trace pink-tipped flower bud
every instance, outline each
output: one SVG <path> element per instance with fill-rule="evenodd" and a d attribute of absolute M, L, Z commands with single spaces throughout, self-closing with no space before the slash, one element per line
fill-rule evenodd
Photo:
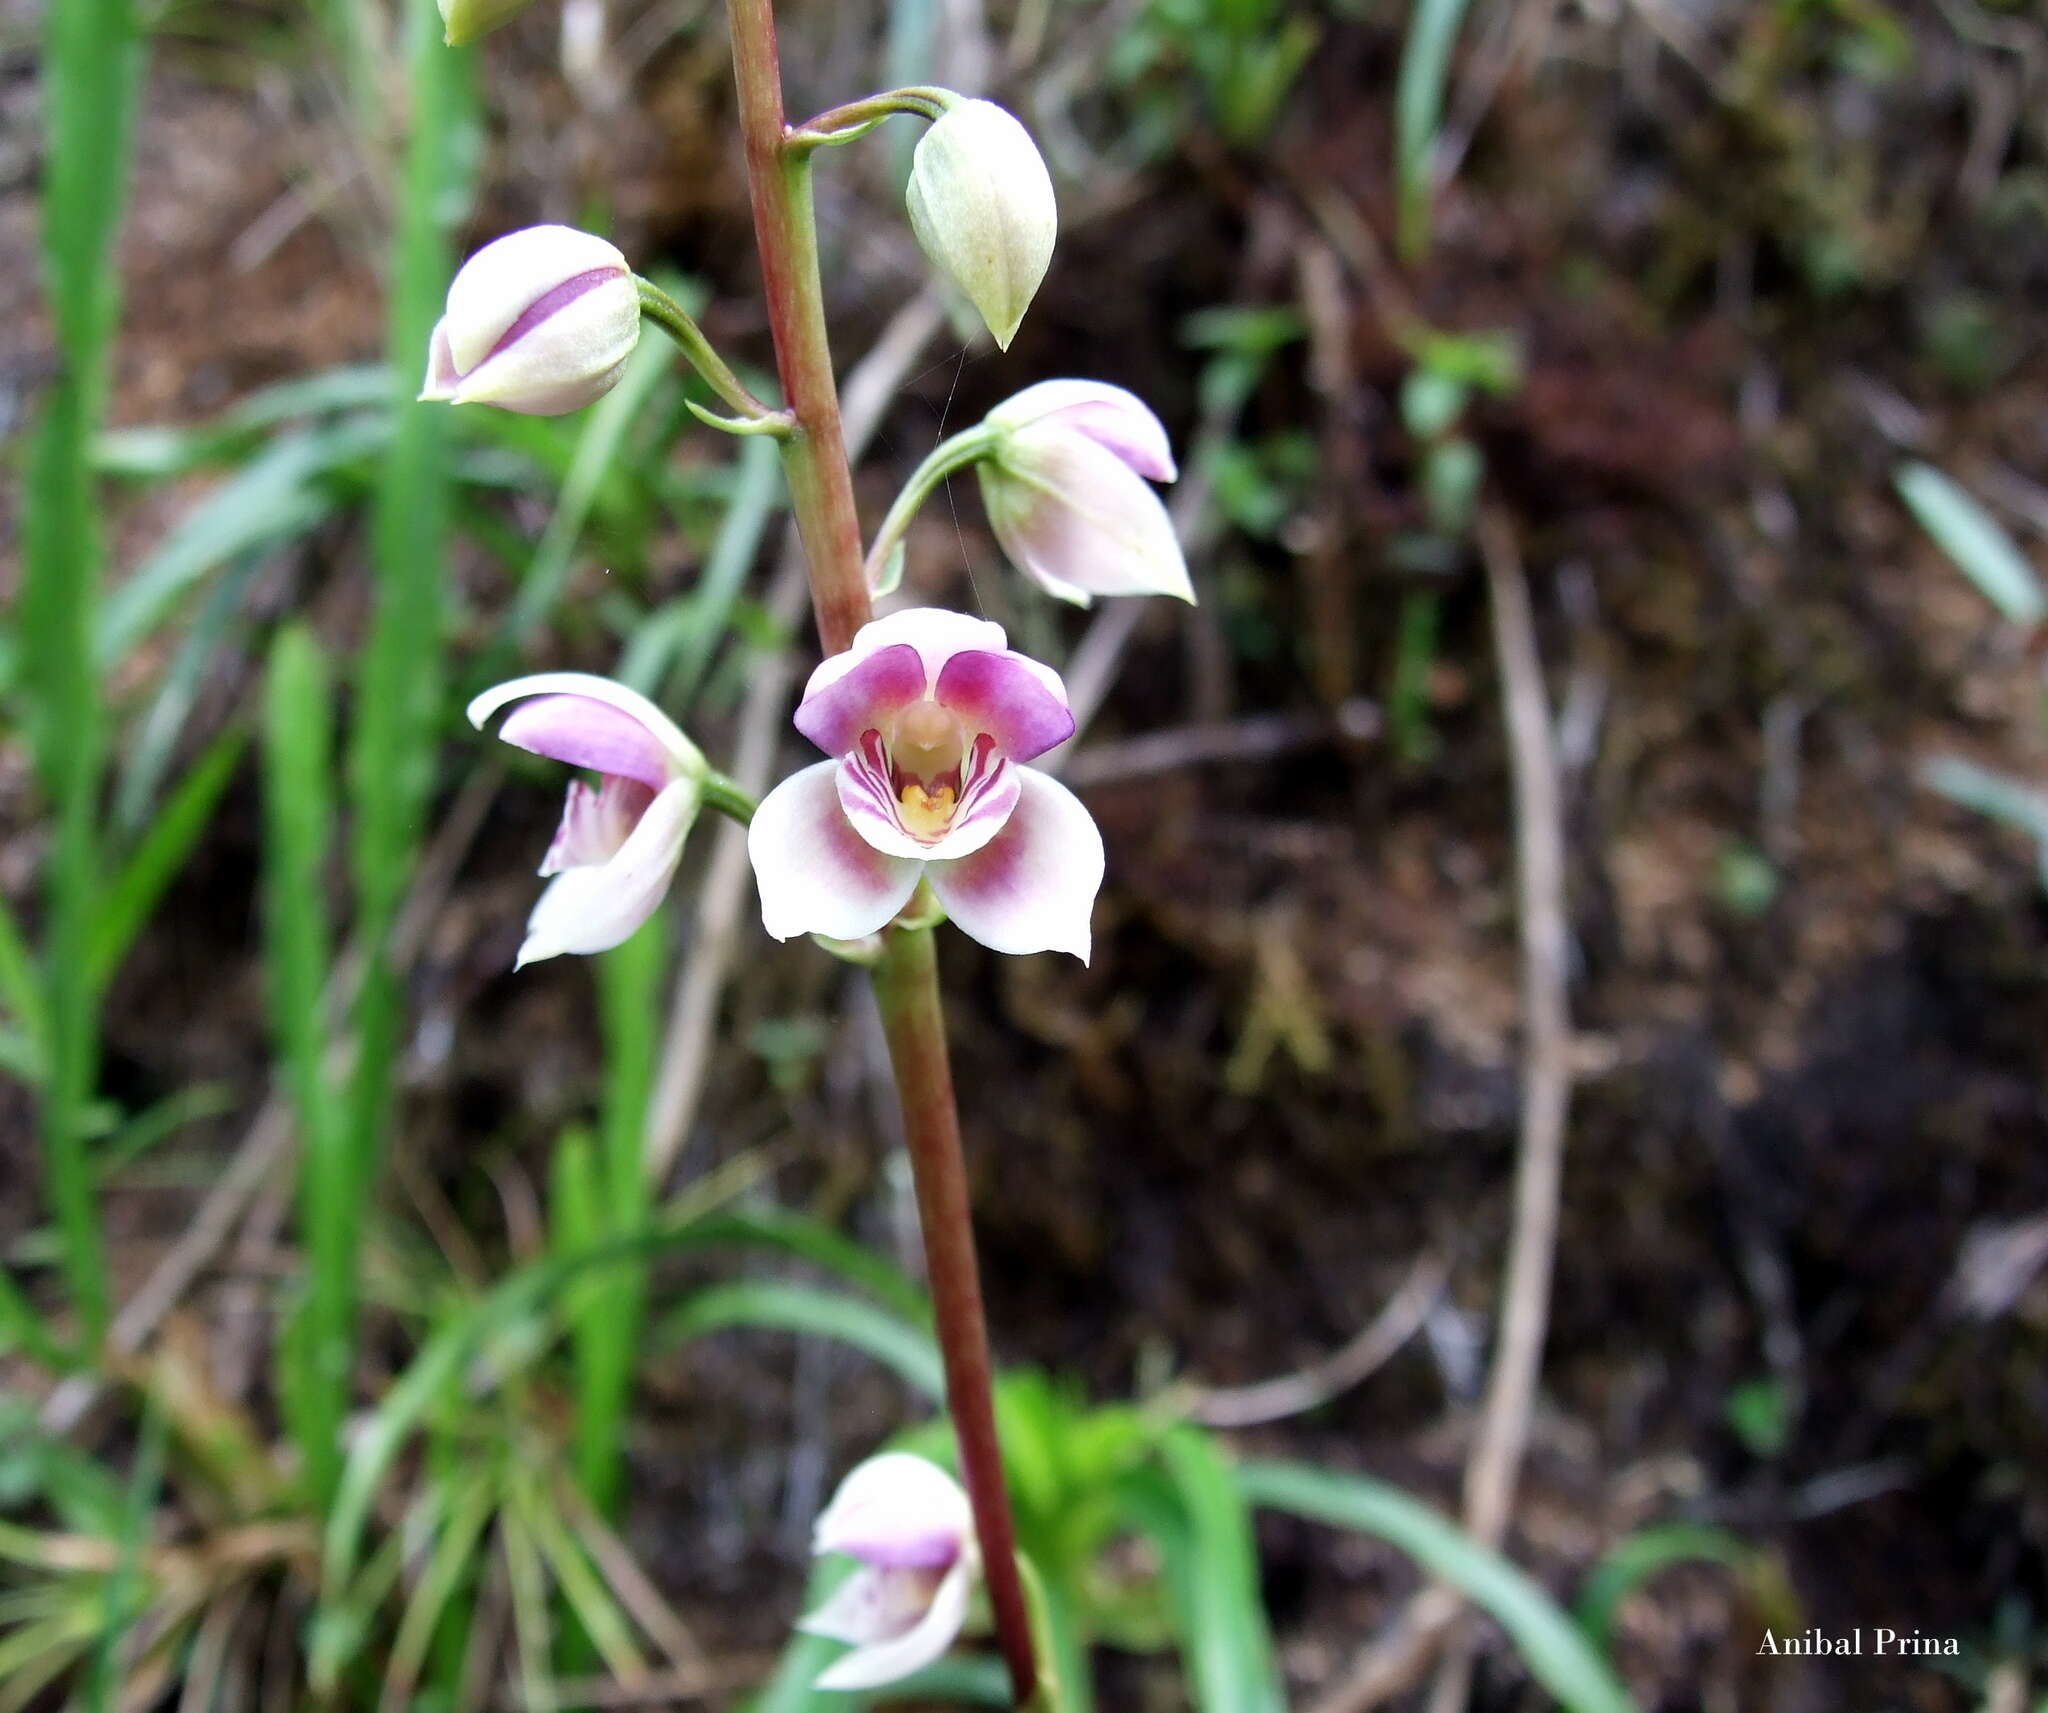
<path fill-rule="evenodd" d="M 1165 430 L 1151 410 L 1125 389 L 1090 380 L 1050 380 L 1026 389 L 990 412 L 984 422 L 993 435 L 990 453 L 976 467 L 992 529 L 1011 562 L 1051 594 L 1084 606 L 1099 596 L 1159 594 L 1194 602 L 1189 574 L 1172 522 L 1148 481 L 1172 482 L 1177 472 Z"/>
<path fill-rule="evenodd" d="M 850 1473 L 815 1526 L 814 1552 L 845 1554 L 859 1566 L 820 1609 L 800 1621 L 801 1630 L 852 1644 L 852 1649 L 820 1675 L 815 1686 L 823 1690 L 863 1690 L 893 1683 L 936 1661 L 954 1641 L 964 1624 L 979 1563 L 970 1505 L 962 1488 L 936 1465 L 908 1453 L 881 1453 Z"/>
<path fill-rule="evenodd" d="M 1049 265 L 1057 232 L 1056 200 L 1047 168 L 1025 127 L 1005 109 L 985 100 L 969 99 L 947 108 L 919 141 L 905 193 L 914 234 L 931 262 L 969 298 L 1001 348 L 1007 349 Z"/>
<path fill-rule="evenodd" d="M 638 286 L 622 252 L 601 238 L 566 226 L 542 225 L 513 232 L 479 250 L 458 272 L 448 291 L 446 312 L 432 333 L 422 400 L 493 404 L 522 414 L 559 416 L 591 403 L 615 385 L 639 338 L 641 310 Z"/>
<path fill-rule="evenodd" d="M 530 0 L 437 0 L 444 25 L 445 42 L 450 46 L 467 45 L 507 23 L 530 4 Z"/>

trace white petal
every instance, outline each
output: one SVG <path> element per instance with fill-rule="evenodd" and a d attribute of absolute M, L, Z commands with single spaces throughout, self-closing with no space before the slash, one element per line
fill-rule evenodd
<path fill-rule="evenodd" d="M 778 941 L 812 933 L 852 941 L 879 930 L 909 901 L 924 867 L 923 862 L 882 854 L 863 840 L 842 810 L 834 781 L 841 763 L 827 760 L 797 772 L 772 790 L 761 802 L 748 829 L 748 849 L 757 880 L 765 930 Z"/>
<path fill-rule="evenodd" d="M 950 1564 L 972 1538 L 972 1511 L 966 1492 L 949 1473 L 927 1459 L 906 1452 L 884 1452 L 869 1458 L 848 1473 L 814 1526 L 813 1554 L 844 1553 L 875 1564 L 936 1569 Z"/>
<path fill-rule="evenodd" d="M 1186 564 L 1170 519 L 1154 490 L 1116 454 L 1084 435 L 1047 422 L 1017 433 L 1008 441 L 1002 462 L 977 467 L 993 532 L 1017 567 L 1063 597 L 1073 590 L 1093 596 L 1160 594 L 1195 600 Z"/>
<path fill-rule="evenodd" d="M 1087 962 L 1090 954 L 1090 915 L 1106 866 L 1100 833 L 1087 809 L 1071 791 L 1040 771 L 1019 768 L 1021 795 L 1003 830 L 980 851 L 952 862 L 931 862 L 926 872 L 934 893 L 959 929 L 993 950 L 1014 955 L 1050 950 L 1067 951 Z"/>
<path fill-rule="evenodd" d="M 974 1574 L 972 1563 L 964 1557 L 943 1577 L 921 1621 L 897 1637 L 864 1645 L 838 1660 L 814 1681 L 818 1689 L 847 1691 L 873 1688 L 899 1681 L 939 1659 L 958 1637 L 966 1618 Z"/>
<path fill-rule="evenodd" d="M 624 844 L 604 865 L 569 868 L 554 876 L 532 912 L 515 967 L 563 954 L 591 955 L 620 945 L 654 914 L 673 876 L 700 803 L 698 781 L 683 778 L 657 794 Z"/>
<path fill-rule="evenodd" d="M 641 694 L 613 680 L 589 674 L 567 672 L 533 674 L 502 683 L 477 695 L 467 707 L 467 718 L 480 730 L 493 713 L 519 699 L 548 694 L 567 694 L 587 697 L 607 704 L 633 717 L 651 733 L 674 760 L 679 773 L 701 774 L 708 767 L 700 751 L 661 709 Z"/>
<path fill-rule="evenodd" d="M 1114 384 L 1082 379 L 1053 379 L 1026 388 L 988 413 L 987 423 L 1011 431 L 1054 416 L 1064 426 L 1087 435 L 1113 452 L 1140 474 L 1154 481 L 1173 482 L 1177 472 L 1168 437 L 1157 416 L 1138 396 Z"/>
<path fill-rule="evenodd" d="M 456 369 L 465 375 L 478 366 L 521 315 L 547 291 L 576 276 L 601 268 L 613 268 L 630 281 L 630 268 L 624 255 L 607 240 L 565 225 L 539 225 L 508 233 L 473 254 L 450 282 L 446 303 L 450 350 Z"/>
<path fill-rule="evenodd" d="M 592 403 L 615 385 L 640 336 L 641 312 L 637 287 L 630 275 L 618 273 L 589 288 L 462 375 L 452 402 L 490 404 L 528 415 L 561 415 Z"/>

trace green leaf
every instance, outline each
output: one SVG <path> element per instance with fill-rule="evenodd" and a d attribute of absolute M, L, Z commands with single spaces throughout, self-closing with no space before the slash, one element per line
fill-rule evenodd
<path fill-rule="evenodd" d="M 111 671 L 170 617 L 189 590 L 215 570 L 240 556 L 302 537 L 337 511 L 342 496 L 331 480 L 340 469 L 361 464 L 391 437 L 388 419 L 358 417 L 324 429 L 286 434 L 213 488 L 189 510 L 104 604 L 95 635 L 95 659 L 100 672 Z"/>
<path fill-rule="evenodd" d="M 696 1292 L 660 1321 L 656 1336 L 664 1341 L 683 1342 L 728 1328 L 753 1327 L 831 1338 L 856 1349 L 891 1369 L 909 1386 L 936 1402 L 944 1400 L 944 1376 L 937 1346 L 929 1333 L 870 1303 L 833 1291 L 785 1281 L 749 1280 L 715 1285 Z"/>
<path fill-rule="evenodd" d="M 1431 208 L 1435 193 L 1435 150 L 1452 52 L 1467 9 L 1467 0 L 1415 0 L 1397 79 L 1395 98 L 1395 137 L 1398 247 L 1404 260 L 1419 261 L 1429 245 Z"/>
<path fill-rule="evenodd" d="M 2007 533 L 1969 493 L 1932 465 L 1909 461 L 1894 472 L 1894 484 L 1910 511 L 1936 543 L 2008 621 L 2029 626 L 2038 624 L 2048 612 L 2048 599 L 2033 568 Z"/>
<path fill-rule="evenodd" d="M 1637 1713 L 1631 1697 L 1585 1636 L 1541 1587 L 1502 1557 L 1479 1544 L 1435 1510 L 1390 1485 L 1367 1477 L 1284 1463 L 1250 1463 L 1236 1470 L 1239 1487 L 1252 1506 L 1281 1509 L 1331 1526 L 1373 1535 L 1403 1550 L 1431 1574 L 1455 1588 L 1495 1619 L 1512 1639 L 1533 1677 L 1571 1713 Z"/>
<path fill-rule="evenodd" d="M 1285 1704 L 1260 1591 L 1248 1506 L 1212 1436 L 1184 1423 L 1168 1431 L 1161 1448 L 1171 1506 L 1142 1502 L 1140 1485 L 1132 1484 L 1138 1519 L 1160 1548 L 1176 1611 L 1193 1703 L 1200 1713 L 1284 1713 Z"/>
<path fill-rule="evenodd" d="M 326 905 L 326 870 L 333 839 L 333 747 L 327 669 L 318 645 L 303 625 L 281 630 L 269 656 L 264 724 L 264 808 L 263 889 L 267 986 L 272 1031 L 299 1133 L 299 1227 L 308 1256 L 305 1295 L 279 1351 L 281 1396 L 312 1488 L 324 1503 L 339 1479 L 341 1430 L 349 1400 L 357 1244 L 345 1131 L 325 1066 L 330 934 Z"/>
<path fill-rule="evenodd" d="M 90 969 L 95 990 L 103 990 L 211 822 L 214 811 L 241 761 L 246 742 L 243 732 L 232 730 L 222 733 L 200 756 L 151 822 L 138 846 L 104 888 L 90 938 Z"/>

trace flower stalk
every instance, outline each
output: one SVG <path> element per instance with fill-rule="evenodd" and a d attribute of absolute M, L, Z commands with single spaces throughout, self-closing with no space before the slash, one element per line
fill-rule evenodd
<path fill-rule="evenodd" d="M 646 278 L 634 276 L 642 312 L 661 327 L 714 393 L 748 422 L 771 423 L 784 416 L 763 403 L 748 390 L 710 344 L 695 321 L 671 296 Z"/>
<path fill-rule="evenodd" d="M 970 1496 L 995 1625 L 1018 1707 L 1029 1706 L 1038 1689 L 1035 1655 L 1004 1482 L 992 1393 L 993 1370 L 982 1306 L 968 1188 L 939 992 L 933 929 L 898 926 L 889 930 L 873 979 L 902 1107 L 951 1413 L 965 1486 Z"/>
<path fill-rule="evenodd" d="M 808 566 L 820 644 L 827 655 L 844 652 L 873 613 L 825 321 L 808 148 L 785 120 L 772 0 L 728 0 L 738 103 L 763 284 L 784 399 L 794 426 L 779 442 Z M 931 928 L 889 927 L 872 974 L 889 1042 L 915 1180 L 952 1419 L 998 1635 L 1019 1708 L 1034 1700 L 1038 1679 L 1029 1615 L 1019 1571 L 994 1413 L 992 1375 Z"/>
<path fill-rule="evenodd" d="M 863 574 L 861 540 L 825 321 L 808 152 L 788 147 L 772 0 L 728 0 L 739 114 L 764 291 L 783 394 L 796 426 L 780 443 L 798 526 L 806 553 L 821 644 L 827 654 L 844 650 L 871 612 Z"/>
<path fill-rule="evenodd" d="M 868 551 L 863 572 L 869 589 L 877 595 L 891 592 L 900 577 L 900 564 L 891 565 L 921 507 L 944 481 L 987 456 L 995 437 L 985 425 L 978 425 L 939 443 L 910 476 L 888 512 Z"/>

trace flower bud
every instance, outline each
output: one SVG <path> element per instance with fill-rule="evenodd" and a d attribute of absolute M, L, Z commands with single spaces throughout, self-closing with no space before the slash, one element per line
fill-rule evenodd
<path fill-rule="evenodd" d="M 529 4 L 531 0 L 437 0 L 444 23 L 445 41 L 450 47 L 467 45 L 507 23 Z"/>
<path fill-rule="evenodd" d="M 480 249 L 458 272 L 448 291 L 446 311 L 431 337 L 423 400 L 491 404 L 523 414 L 559 416 L 591 403 L 615 385 L 638 340 L 641 314 L 638 286 L 623 254 L 605 240 L 572 228 L 548 224 L 513 232 Z"/>
<path fill-rule="evenodd" d="M 1148 407 L 1125 389 L 1094 381 L 1054 380 L 1029 387 L 989 413 L 985 425 L 995 433 L 991 452 L 976 468 L 995 537 L 1014 564 L 1049 593 L 1084 606 L 1098 596 L 1162 594 L 1193 602 L 1193 590 L 1174 526 L 1148 481 L 1172 481 L 1177 473 L 1165 430 Z"/>
<path fill-rule="evenodd" d="M 1056 200 L 1048 171 L 1028 132 L 1014 116 L 994 103 L 973 98 L 948 108 L 918 142 L 906 191 L 910 223 L 925 254 L 973 303 L 1000 347 L 1007 349 L 1049 265 L 1057 230 Z"/>

